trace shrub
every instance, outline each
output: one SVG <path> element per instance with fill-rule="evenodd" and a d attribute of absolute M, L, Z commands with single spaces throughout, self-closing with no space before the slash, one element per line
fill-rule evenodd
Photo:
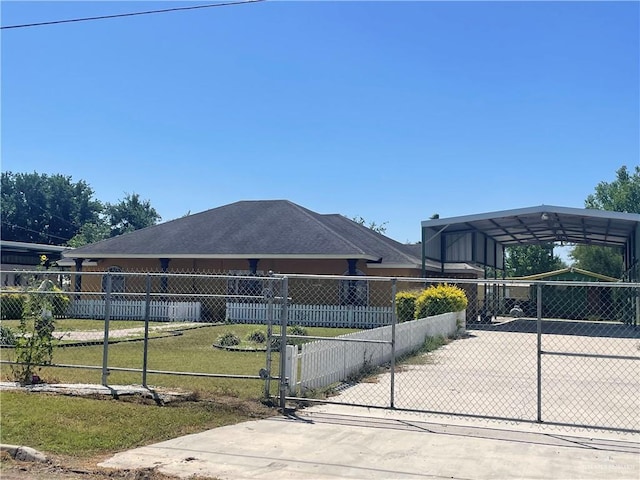
<path fill-rule="evenodd" d="M 287 333 L 291 335 L 295 335 L 306 336 L 308 333 L 306 328 L 302 326 L 298 325 L 293 325 L 289 327 L 288 326 Z"/>
<path fill-rule="evenodd" d="M 4 293 L 0 294 L 0 314 L 1 318 L 6 320 L 13 319 L 19 319 L 23 318 L 25 305 L 28 297 L 28 293 L 18 292 L 13 293 Z M 51 309 L 53 316 L 57 318 L 66 316 L 71 299 L 59 288 L 50 284 L 47 289 L 53 293 L 47 294 L 49 306 Z"/>
<path fill-rule="evenodd" d="M 56 293 L 55 295 L 51 295 L 51 299 L 52 311 L 53 315 L 58 318 L 66 316 L 71 301 L 68 295 L 63 292 L 60 288 L 54 286 L 53 289 Z"/>
<path fill-rule="evenodd" d="M 0 296 L 0 317 L 5 320 L 14 319 L 21 319 L 24 313 L 25 295 L 20 293 L 2 293 Z"/>
<path fill-rule="evenodd" d="M 420 294 L 420 291 L 401 291 L 396 294 L 396 311 L 398 323 L 413 320 L 415 313 L 415 307 L 416 301 Z"/>
<path fill-rule="evenodd" d="M 223 346 L 232 346 L 239 345 L 241 342 L 240 338 L 236 334 L 232 332 L 227 332 L 219 336 L 217 340 L 217 344 Z"/>
<path fill-rule="evenodd" d="M 449 312 L 454 312 L 462 310 L 466 308 L 468 303 L 465 292 L 460 288 L 452 285 L 443 284 L 430 287 L 424 290 L 416 300 L 415 314 L 415 318 L 422 318 Z"/>
<path fill-rule="evenodd" d="M 254 331 L 248 334 L 247 339 L 248 340 L 252 342 L 259 343 L 261 344 L 266 342 L 266 334 L 264 331 L 260 330 L 254 330 Z"/>
<path fill-rule="evenodd" d="M 0 325 L 0 345 L 5 346 L 14 346 L 16 343 L 16 338 L 13 330 L 8 327 Z"/>

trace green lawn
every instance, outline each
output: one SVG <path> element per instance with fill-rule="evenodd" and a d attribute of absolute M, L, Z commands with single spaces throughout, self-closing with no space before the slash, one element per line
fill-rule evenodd
<path fill-rule="evenodd" d="M 82 457 L 107 454 L 221 426 L 270 415 L 275 413 L 256 402 L 241 402 L 234 399 L 189 401 L 161 406 L 140 401 L 73 397 L 5 391 L 0 393 L 1 410 L 0 417 L 2 425 L 1 438 L 2 443 L 29 446 L 48 453 Z"/>
<path fill-rule="evenodd" d="M 148 345 L 148 369 L 155 370 L 233 375 L 258 375 L 260 369 L 266 367 L 266 356 L 264 352 L 234 352 L 214 348 L 213 344 L 221 334 L 232 332 L 244 340 L 253 330 L 266 328 L 256 325 L 217 325 L 187 330 L 180 335 L 151 339 Z M 148 374 L 147 381 L 149 385 L 229 394 L 243 398 L 259 398 L 264 388 L 264 382 L 260 380 L 221 379 L 157 374 Z M 103 359 L 103 345 L 58 347 L 54 350 L 53 363 L 71 365 L 101 367 Z M 144 345 L 143 341 L 111 343 L 108 350 L 108 366 L 112 367 L 141 369 L 143 365 Z M 38 375 L 47 383 L 101 383 L 101 369 L 43 367 Z M 108 380 L 109 384 L 142 384 L 142 373 L 111 371 Z M 333 336 L 354 331 L 350 329 L 308 328 L 308 335 Z M 272 375 L 278 376 L 279 354 L 275 351 L 272 355 Z M 0 371 L 2 380 L 11 380 L 10 365 L 2 365 Z M 0 359 L 11 360 L 13 352 L 12 348 L 3 348 L 0 352 Z"/>
<path fill-rule="evenodd" d="M 123 400 L 67 397 L 44 394 L 7 391 L 0 392 L 2 434 L 2 442 L 30 446 L 47 452 L 67 455 L 90 456 L 129 448 L 273 413 L 260 404 L 264 394 L 264 380 L 212 378 L 158 374 L 148 374 L 148 386 L 172 388 L 193 392 L 200 400 L 158 406 L 151 402 L 123 398 Z M 190 372 L 247 375 L 257 375 L 267 362 L 265 352 L 236 352 L 218 349 L 211 346 L 221 334 L 232 332 L 244 339 L 254 330 L 267 328 L 259 325 L 215 325 L 185 331 L 180 335 L 149 340 L 148 369 Z M 53 359 L 56 364 L 101 366 L 103 356 L 102 345 L 56 347 Z M 47 383 L 101 383 L 100 369 L 45 367 L 39 374 Z M 141 368 L 143 360 L 143 341 L 109 344 L 108 365 L 112 367 Z M 112 371 L 107 382 L 113 385 L 142 384 L 142 374 Z M 334 336 L 356 331 L 351 329 L 307 328 L 307 335 Z M 12 379 L 10 366 L 2 365 L 0 370 L 2 381 Z M 273 375 L 278 376 L 279 354 L 272 353 Z M 12 357 L 12 348 L 2 348 L 0 358 L 6 360 Z M 271 381 L 272 395 L 277 392 L 277 381 Z M 56 325 L 59 331 L 65 325 L 62 321 Z"/>

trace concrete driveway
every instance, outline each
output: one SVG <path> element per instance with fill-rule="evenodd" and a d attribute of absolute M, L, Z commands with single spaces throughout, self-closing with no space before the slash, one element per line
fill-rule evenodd
<path fill-rule="evenodd" d="M 319 405 L 288 416 L 280 416 L 223 427 L 116 454 L 100 465 L 107 468 L 126 469 L 155 467 L 164 473 L 186 478 L 193 475 L 227 480 L 256 479 L 411 479 L 420 478 L 477 479 L 524 479 L 637 480 L 640 476 L 640 436 L 632 434 L 570 430 L 527 424 L 510 424 L 439 417 L 432 415 L 332 405 Z"/>
<path fill-rule="evenodd" d="M 426 355 L 424 364 L 404 365 L 394 376 L 394 404 L 396 408 L 504 418 L 534 422 L 537 418 L 537 335 L 524 329 L 513 329 L 524 322 L 515 322 L 485 330 L 470 330 L 468 336 L 454 341 Z M 541 413 L 543 421 L 624 429 L 640 430 L 640 343 L 637 329 L 634 336 L 575 335 L 555 333 L 542 335 L 542 350 L 548 352 L 565 352 L 571 355 L 616 355 L 630 358 L 625 360 L 576 356 L 542 355 L 542 406 Z M 384 373 L 374 379 L 342 388 L 335 399 L 345 403 L 383 407 L 390 405 L 391 373 Z"/>

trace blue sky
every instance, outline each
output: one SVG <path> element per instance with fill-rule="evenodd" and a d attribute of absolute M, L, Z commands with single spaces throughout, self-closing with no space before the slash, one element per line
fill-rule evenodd
<path fill-rule="evenodd" d="M 287 199 L 320 213 L 337 213 L 387 224 L 387 235 L 401 242 L 420 240 L 420 222 L 437 212 L 443 218 L 546 204 L 579 208 L 600 181 L 612 181 L 619 166 L 637 166 L 640 158 L 640 2 L 300 2 L 268 1 L 254 4 L 2 31 L 2 171 L 60 173 L 88 182 L 98 199 L 113 203 L 134 192 L 149 200 L 165 221 L 243 199 Z M 197 5 L 193 2 L 2 2 L 2 25 Z"/>

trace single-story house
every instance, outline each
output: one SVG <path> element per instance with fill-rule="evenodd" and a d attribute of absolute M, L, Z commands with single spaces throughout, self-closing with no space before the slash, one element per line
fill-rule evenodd
<path fill-rule="evenodd" d="M 20 286 L 25 284 L 26 278 L 22 275 L 21 271 L 32 271 L 38 268 L 42 268 L 46 269 L 60 260 L 64 251 L 69 249 L 69 247 L 36 243 L 0 240 L 0 254 L 1 258 L 0 269 L 2 276 L 1 282 L 3 287 Z"/>
<path fill-rule="evenodd" d="M 157 272 L 170 274 L 204 272 L 244 275 L 263 275 L 269 272 L 277 273 L 401 277 L 420 277 L 422 273 L 421 245 L 403 244 L 338 214 L 319 214 L 287 200 L 238 201 L 237 202 L 149 227 L 65 252 L 63 257 L 74 262 L 76 271 L 92 272 Z M 477 278 L 483 270 L 466 263 L 447 263 L 443 272 L 440 263 L 428 262 L 429 273 L 436 277 Z M 77 275 L 74 281 L 74 291 L 99 291 L 104 289 L 97 277 Z M 170 293 L 179 287 L 168 278 L 157 287 L 162 291 Z M 119 280 L 116 289 L 128 290 Z"/>
<path fill-rule="evenodd" d="M 338 214 L 319 214 L 287 200 L 262 200 L 258 201 L 241 201 L 180 218 L 64 252 L 64 257 L 75 261 L 76 270 L 81 270 L 83 261 L 92 260 L 91 270 L 103 272 L 116 266 L 124 271 L 184 272 L 242 272 L 254 274 L 261 272 L 313 274 L 333 274 L 420 277 L 422 264 L 420 245 L 403 244 Z M 450 263 L 445 266 L 444 276 L 461 276 L 465 278 L 476 278 L 479 270 L 465 263 Z M 429 273 L 442 275 L 439 263 L 428 264 Z"/>

